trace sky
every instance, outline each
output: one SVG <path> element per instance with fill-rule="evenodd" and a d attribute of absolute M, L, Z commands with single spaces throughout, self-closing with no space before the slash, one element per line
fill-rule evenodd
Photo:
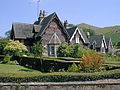
<path fill-rule="evenodd" d="M 39 6 L 39 10 L 45 10 L 47 15 L 49 15 L 54 12 L 56 12 L 61 21 L 68 20 L 69 23 L 74 24 L 86 23 L 92 25 L 99 27 L 105 27 L 109 26 L 120 25 L 120 0 L 40 0 Z M 38 16 L 37 11 L 37 1 L 39 0 L 1 0 L 0 3 L 0 36 L 5 37 L 5 32 L 11 29 L 13 21 L 14 22 L 16 22 L 33 24 L 36 19 L 37 21 Z"/>

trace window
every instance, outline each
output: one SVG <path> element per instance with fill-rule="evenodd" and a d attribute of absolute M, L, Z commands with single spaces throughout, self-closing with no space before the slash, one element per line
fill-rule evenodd
<path fill-rule="evenodd" d="M 49 54 L 54 55 L 55 54 L 55 50 L 54 46 L 52 46 L 51 45 L 50 50 L 51 53 Z"/>
<path fill-rule="evenodd" d="M 76 43 L 79 43 L 79 36 L 76 36 Z"/>

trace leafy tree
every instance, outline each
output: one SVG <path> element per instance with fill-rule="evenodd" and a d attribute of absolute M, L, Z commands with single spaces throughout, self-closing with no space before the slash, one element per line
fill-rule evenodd
<path fill-rule="evenodd" d="M 3 51 L 4 53 L 4 48 L 7 44 L 8 42 L 9 44 L 9 39 L 0 39 L 0 54 L 4 54 Z"/>
<path fill-rule="evenodd" d="M 6 32 L 5 31 L 5 36 L 8 38 L 10 38 L 11 30 L 10 30 Z"/>
<path fill-rule="evenodd" d="M 81 45 L 79 44 L 77 44 L 73 46 L 73 51 L 74 49 L 72 56 L 72 57 L 77 58 L 81 58 L 83 56 L 82 49 L 81 47 L 80 49 Z"/>
<path fill-rule="evenodd" d="M 32 52 L 36 58 L 37 57 L 38 57 L 39 55 L 40 59 L 44 51 L 44 48 L 42 44 L 40 43 L 42 42 L 36 42 L 38 43 L 34 43 L 32 47 Z"/>
<path fill-rule="evenodd" d="M 82 49 L 80 47 L 82 46 L 78 44 L 72 45 L 67 44 L 69 43 L 62 43 L 59 47 L 57 53 L 58 56 L 61 57 L 72 57 L 77 58 L 82 57 L 83 53 L 82 55 Z"/>
<path fill-rule="evenodd" d="M 66 57 L 68 52 L 67 50 L 68 46 L 68 43 L 62 43 L 59 47 L 57 52 L 57 56 L 62 57 Z"/>
<path fill-rule="evenodd" d="M 69 43 L 62 43 L 59 47 L 57 52 L 57 56 L 62 57 L 71 57 L 73 54 L 73 50 L 74 52 L 73 47 L 74 46 L 67 44 Z"/>
<path fill-rule="evenodd" d="M 95 31 L 91 29 L 83 28 L 81 29 L 85 32 L 86 36 L 88 31 L 90 33 L 90 37 L 92 35 L 95 35 Z"/>
<path fill-rule="evenodd" d="M 8 44 L 5 46 L 4 50 L 5 54 L 8 54 L 13 56 L 17 56 L 24 55 L 22 54 L 26 51 L 28 51 L 25 45 L 24 45 L 18 41 L 16 41 L 10 40 Z"/>

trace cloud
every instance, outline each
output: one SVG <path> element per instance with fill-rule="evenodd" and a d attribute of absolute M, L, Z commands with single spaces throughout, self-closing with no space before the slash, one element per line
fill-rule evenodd
<path fill-rule="evenodd" d="M 40 0 L 28 0 L 29 3 L 36 3 L 42 1 Z"/>
<path fill-rule="evenodd" d="M 40 2 L 40 0 L 30 0 L 33 2 Z"/>

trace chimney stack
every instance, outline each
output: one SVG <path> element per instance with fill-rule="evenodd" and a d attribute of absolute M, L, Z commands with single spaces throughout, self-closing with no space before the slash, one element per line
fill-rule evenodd
<path fill-rule="evenodd" d="M 64 21 L 64 26 L 67 30 L 69 27 L 68 25 L 69 25 L 67 20 Z"/>
<path fill-rule="evenodd" d="M 45 18 L 45 10 L 42 11 L 41 9 L 40 12 L 38 20 L 41 21 Z"/>

